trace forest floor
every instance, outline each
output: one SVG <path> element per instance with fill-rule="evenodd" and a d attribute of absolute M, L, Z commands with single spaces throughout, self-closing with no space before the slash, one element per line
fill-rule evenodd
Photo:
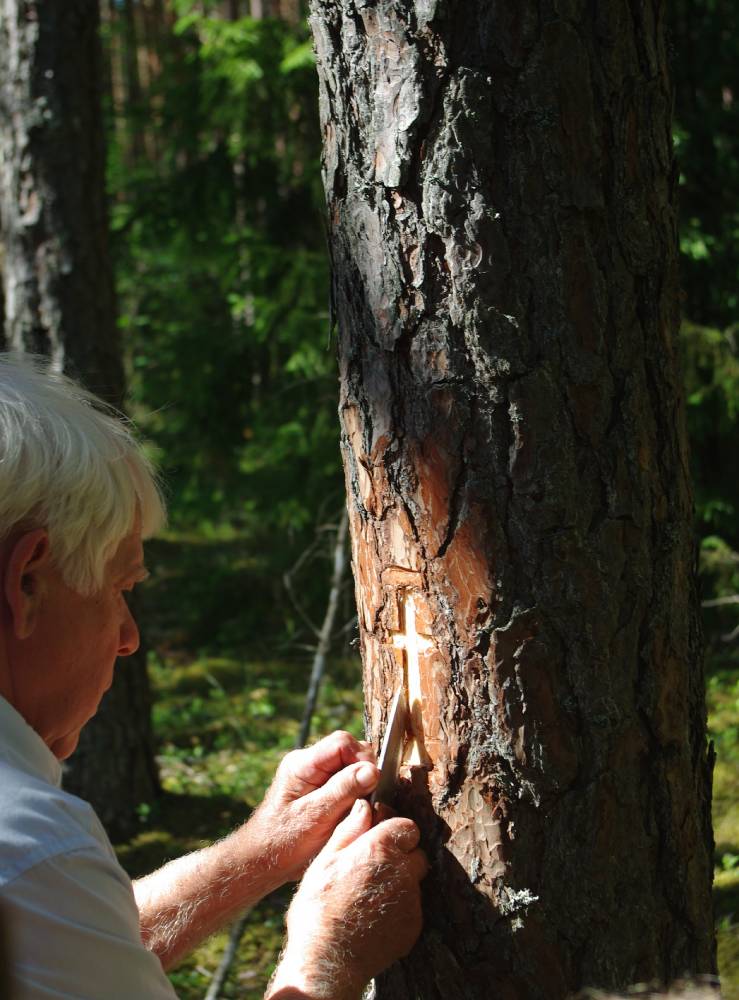
<path fill-rule="evenodd" d="M 734 656 L 733 661 L 708 661 L 710 671 L 707 689 L 710 735 L 714 742 L 717 756 L 714 772 L 713 799 L 713 818 L 715 845 L 714 900 L 717 931 L 719 969 L 725 1000 L 739 1000 L 739 673 Z"/>
<path fill-rule="evenodd" d="M 272 659 L 248 654 L 255 644 L 238 625 L 238 605 L 250 597 L 222 570 L 218 585 L 232 600 L 213 600 L 211 570 L 214 554 L 208 544 L 151 543 L 146 557 L 153 576 L 144 586 L 141 613 L 146 625 L 154 703 L 153 715 L 163 793 L 156 805 L 140 809 L 140 831 L 127 842 L 116 845 L 119 859 L 133 878 L 224 835 L 245 818 L 260 801 L 281 756 L 294 745 L 303 708 L 310 666 L 310 654 L 289 655 L 284 647 Z M 739 677 L 735 659 L 709 659 L 709 726 L 718 753 L 714 776 L 714 816 L 716 859 L 714 895 L 723 993 L 726 1000 L 739 1000 Z M 283 916 L 292 891 L 289 887 L 271 896 L 250 913 L 236 959 L 220 997 L 247 1000 L 261 999 L 279 953 L 283 930 Z M 340 727 L 360 735 L 363 728 L 359 661 L 353 658 L 331 662 L 311 731 L 318 737 Z M 227 930 L 209 940 L 170 975 L 180 1000 L 203 1000 L 228 938 Z M 234 573 L 243 573 L 243 566 L 235 565 Z"/>

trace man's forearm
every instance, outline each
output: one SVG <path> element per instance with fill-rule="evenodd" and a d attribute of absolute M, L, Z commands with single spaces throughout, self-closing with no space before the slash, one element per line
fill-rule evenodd
<path fill-rule="evenodd" d="M 222 841 L 173 861 L 152 874 L 134 883 L 134 892 L 140 915 L 141 934 L 144 945 L 158 956 L 164 968 L 169 969 L 207 937 L 233 918 L 238 912 L 255 904 L 285 881 L 272 862 L 264 844 L 256 844 L 247 824 Z"/>
<path fill-rule="evenodd" d="M 333 949 L 329 946 L 323 956 L 319 958 L 302 953 L 295 955 L 288 949 L 283 953 L 265 994 L 265 1000 L 360 1000 L 363 993 L 363 983 L 358 983 L 349 978 L 353 963 L 347 959 L 339 960 L 339 956 L 335 954 L 330 958 Z"/>

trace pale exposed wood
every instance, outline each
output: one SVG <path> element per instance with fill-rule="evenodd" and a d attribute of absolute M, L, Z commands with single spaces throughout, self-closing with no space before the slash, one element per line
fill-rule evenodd
<path fill-rule="evenodd" d="M 402 674 L 399 680 L 405 686 L 407 703 L 409 710 L 411 735 L 403 755 L 403 762 L 409 767 L 425 767 L 431 764 L 425 750 L 425 736 L 423 722 L 423 703 L 421 677 L 421 660 L 433 647 L 432 638 L 417 631 L 415 599 L 412 591 L 401 590 L 398 594 L 399 608 L 399 631 L 391 633 L 394 648 L 401 651 L 402 661 Z"/>

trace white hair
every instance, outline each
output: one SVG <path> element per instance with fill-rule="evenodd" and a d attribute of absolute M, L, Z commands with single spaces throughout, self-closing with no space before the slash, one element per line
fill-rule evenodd
<path fill-rule="evenodd" d="M 105 567 L 122 540 L 132 531 L 138 511 L 141 519 L 142 537 L 149 537 L 162 527 L 166 518 L 165 506 L 152 465 L 133 436 L 130 423 L 122 415 L 64 375 L 53 372 L 42 359 L 13 353 L 0 355 L 0 542 L 18 527 L 47 529 L 51 553 L 67 585 L 82 594 L 94 594 L 102 585 Z"/>

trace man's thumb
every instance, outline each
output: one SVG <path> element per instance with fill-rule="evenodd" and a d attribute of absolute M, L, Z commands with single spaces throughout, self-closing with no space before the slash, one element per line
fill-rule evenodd
<path fill-rule="evenodd" d="M 348 846 L 364 833 L 372 827 L 372 810 L 368 801 L 364 799 L 357 799 L 348 815 L 338 824 L 323 851 L 339 850 Z"/>

